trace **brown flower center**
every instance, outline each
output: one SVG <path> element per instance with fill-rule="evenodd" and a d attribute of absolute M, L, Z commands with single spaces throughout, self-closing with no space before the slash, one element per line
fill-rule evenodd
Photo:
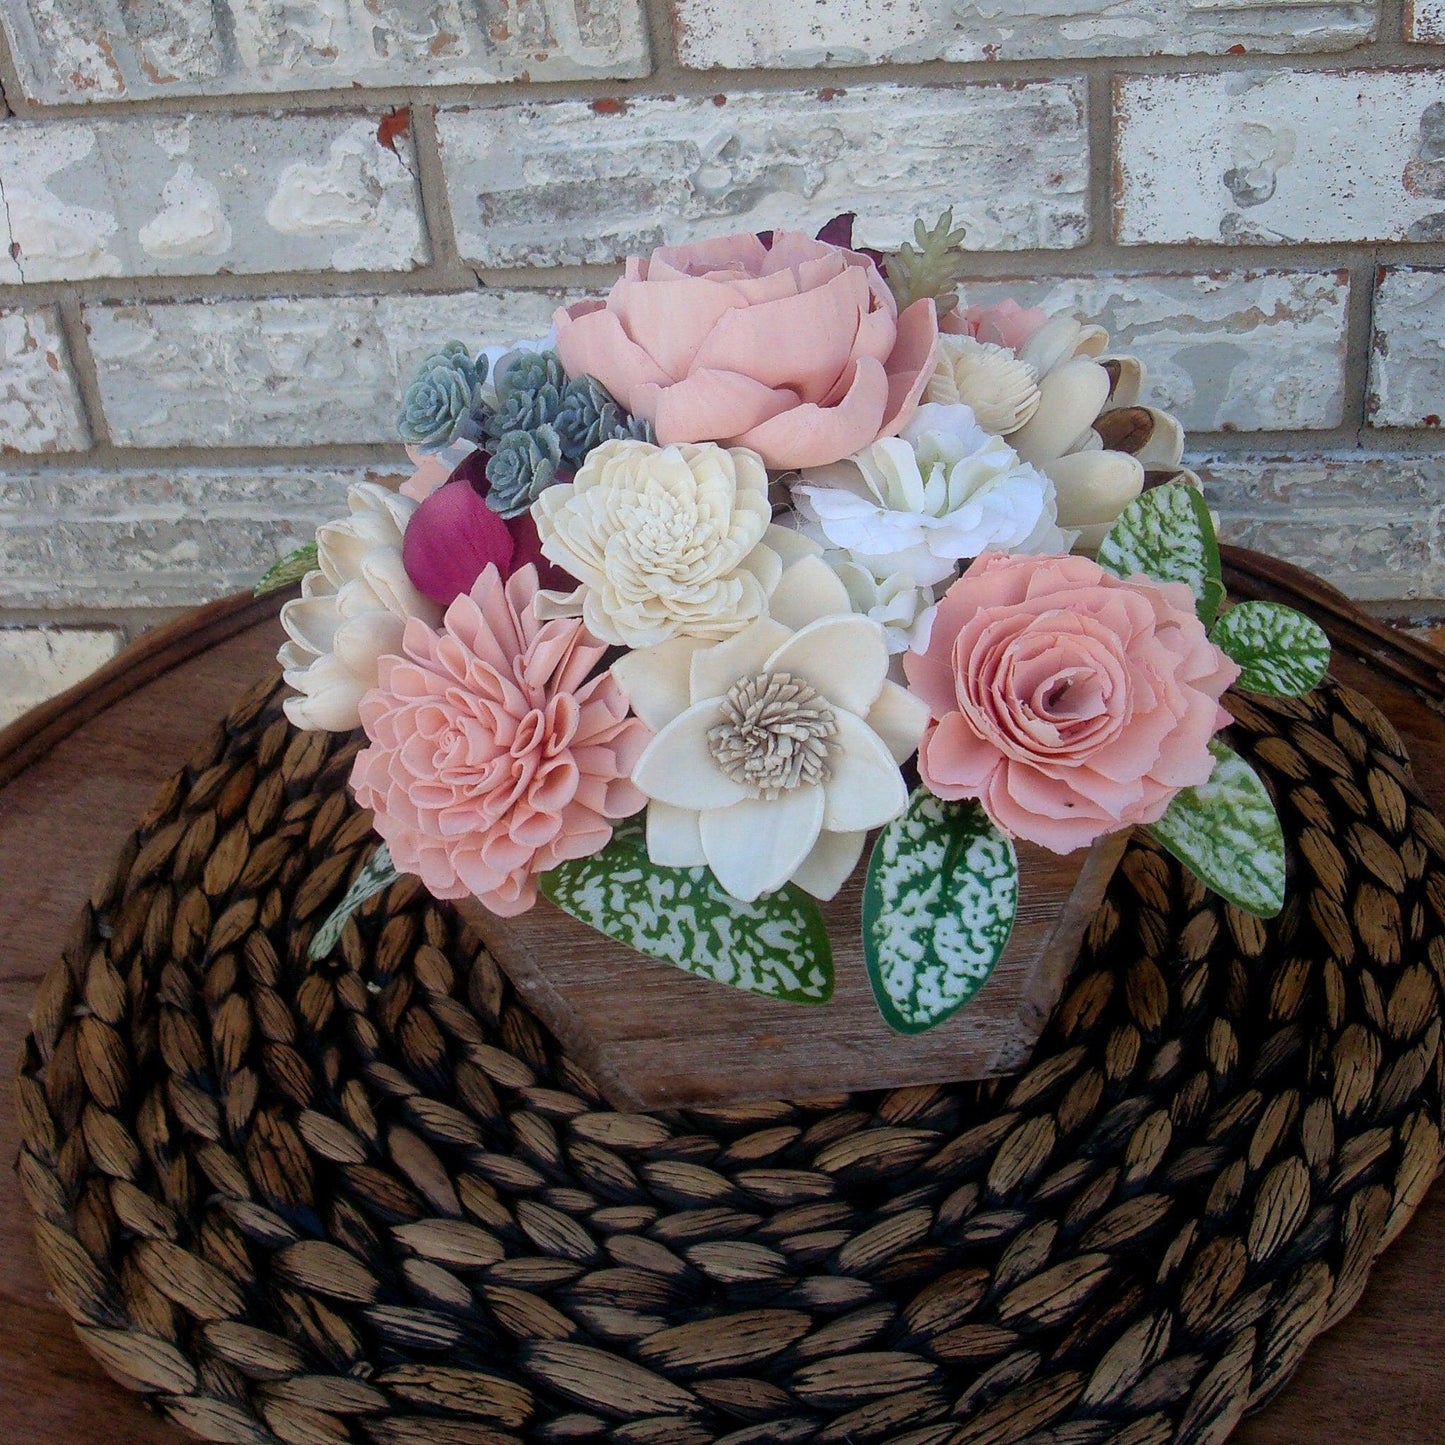
<path fill-rule="evenodd" d="M 711 728 L 707 735 L 708 750 L 723 772 L 758 796 L 770 800 L 801 786 L 825 782 L 831 775 L 829 756 L 838 727 L 832 707 L 810 684 L 783 671 L 745 677 L 734 684 L 721 701 L 724 720 Z"/>

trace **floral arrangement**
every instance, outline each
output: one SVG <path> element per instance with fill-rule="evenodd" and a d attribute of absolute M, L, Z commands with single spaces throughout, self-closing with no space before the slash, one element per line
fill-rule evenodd
<path fill-rule="evenodd" d="M 302 583 L 282 609 L 287 715 L 298 727 L 365 731 L 351 783 L 386 846 L 347 903 L 403 870 L 441 899 L 472 895 L 500 916 L 518 915 L 545 897 L 632 948 L 744 989 L 815 1003 L 832 992 L 832 958 L 818 903 L 837 894 L 871 843 L 860 922 L 873 993 L 892 1027 L 913 1033 L 943 1020 L 971 997 L 1005 948 L 1018 902 L 1018 840 L 1065 854 L 1125 828 L 1147 828 L 1215 890 L 1261 916 L 1284 904 L 1285 843 L 1258 775 L 1221 740 L 1228 687 L 1295 695 L 1317 684 L 1329 663 L 1324 634 L 1297 612 L 1253 601 L 1224 610 L 1218 546 L 1196 479 L 1181 467 L 1183 432 L 1168 414 L 1140 404 L 1144 370 L 1095 324 L 1005 304 L 974 308 L 960 296 L 961 241 L 948 216 L 890 256 L 852 250 L 847 217 L 820 234 L 737 235 L 634 257 L 605 297 L 559 308 L 551 336 L 480 350 L 455 340 L 421 364 L 398 418 L 417 470 L 397 493 L 374 483 L 352 488 L 349 511 L 267 579 Z"/>

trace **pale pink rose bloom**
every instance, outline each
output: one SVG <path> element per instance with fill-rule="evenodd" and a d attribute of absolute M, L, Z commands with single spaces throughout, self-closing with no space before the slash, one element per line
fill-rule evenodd
<path fill-rule="evenodd" d="M 414 447 L 407 446 L 407 453 L 415 468 L 411 476 L 399 486 L 401 494 L 417 502 L 423 502 L 447 480 L 456 464 L 447 454 L 435 452 L 423 452 Z"/>
<path fill-rule="evenodd" d="M 986 307 L 955 308 L 940 320 L 940 330 L 946 334 L 966 335 L 985 343 L 1001 345 L 1016 352 L 1048 321 L 1048 314 L 1040 308 L 1023 308 L 1010 298 Z"/>
<path fill-rule="evenodd" d="M 755 450 L 770 468 L 818 466 L 840 460 L 906 425 L 934 368 L 938 325 L 932 299 L 916 302 L 898 315 L 895 299 L 869 257 L 796 233 L 776 232 L 770 247 L 751 234 L 655 250 L 649 258 L 632 258 L 604 301 L 584 302 L 556 312 L 557 353 L 570 376 L 590 375 L 600 381 L 629 412 L 652 422 L 659 444 L 712 441 Z"/>
<path fill-rule="evenodd" d="M 1209 641 L 1186 584 L 1115 578 L 1087 558 L 986 555 L 975 561 L 939 604 L 928 648 L 903 658 L 909 684 L 934 715 L 919 752 L 920 775 L 932 792 L 945 799 L 976 798 L 1001 830 L 1062 854 L 1086 846 L 1105 833 L 1159 819 L 1177 790 L 1206 782 L 1214 766 L 1208 743 L 1231 720 L 1218 701 L 1240 669 Z"/>
<path fill-rule="evenodd" d="M 437 899 L 474 895 L 497 915 L 512 916 L 529 909 L 537 898 L 536 875 L 567 860 L 594 854 L 610 840 L 613 821 L 640 811 L 646 800 L 629 778 L 652 733 L 629 712 L 625 693 L 610 671 L 592 676 L 606 650 L 578 620 L 538 622 L 532 612 L 539 579 L 530 565 L 503 582 L 495 566 L 488 566 L 471 590 L 450 604 L 438 632 L 413 617 L 405 628 L 402 655 L 381 658 L 378 685 L 360 701 L 361 722 L 371 743 L 356 759 L 351 780 L 359 805 L 375 810 L 375 829 L 388 844 L 398 869 L 418 875 Z"/>

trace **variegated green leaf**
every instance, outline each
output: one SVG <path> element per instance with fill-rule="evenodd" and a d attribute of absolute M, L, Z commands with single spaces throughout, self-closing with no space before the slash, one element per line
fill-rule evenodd
<path fill-rule="evenodd" d="M 284 588 L 300 581 L 306 574 L 318 566 L 318 547 L 314 541 L 302 545 L 275 563 L 265 571 L 254 587 L 254 595 L 259 597 Z"/>
<path fill-rule="evenodd" d="M 381 843 L 353 880 L 339 904 L 324 921 L 313 936 L 308 949 L 308 956 L 313 961 L 321 960 L 334 950 L 347 921 L 360 905 L 392 884 L 402 874 L 394 866 L 387 844 Z"/>
<path fill-rule="evenodd" d="M 945 802 L 923 788 L 916 789 L 904 814 L 883 828 L 870 859 L 862 906 L 862 929 L 867 971 L 876 1002 L 890 1028 L 912 1035 L 936 1026 L 966 1004 L 988 978 L 1008 943 L 1015 916 L 1018 892 L 1017 860 L 1013 844 L 993 825 L 976 802 Z"/>
<path fill-rule="evenodd" d="M 1327 635 L 1316 622 L 1294 609 L 1278 604 L 1260 601 L 1247 601 L 1230 608 L 1215 624 L 1210 639 L 1242 668 L 1236 685 L 1248 691 L 1273 696 L 1301 696 L 1312 690 L 1326 675 L 1332 653 Z"/>
<path fill-rule="evenodd" d="M 1129 505 L 1111 527 L 1099 549 L 1097 561 L 1108 572 L 1123 579 L 1140 573 L 1159 582 L 1184 582 L 1195 596 L 1197 612 L 1207 628 L 1213 621 L 1224 598 L 1219 547 L 1207 506 L 1199 490 L 1186 482 L 1174 482 L 1146 490 Z"/>
<path fill-rule="evenodd" d="M 1268 919 L 1281 911 L 1285 896 L 1286 860 L 1283 833 L 1273 802 L 1253 767 L 1216 738 L 1209 746 L 1217 761 L 1210 779 L 1201 786 L 1185 789 L 1176 795 L 1165 815 L 1147 830 L 1213 891 L 1248 912 Z"/>
<path fill-rule="evenodd" d="M 826 1002 L 832 995 L 834 974 L 826 927 L 815 901 L 792 885 L 745 904 L 724 891 L 708 868 L 664 868 L 650 862 L 642 835 L 636 829 L 623 829 L 599 853 L 560 865 L 538 879 L 543 894 L 576 919 L 638 952 L 719 983 L 779 1000 L 813 1004 Z"/>

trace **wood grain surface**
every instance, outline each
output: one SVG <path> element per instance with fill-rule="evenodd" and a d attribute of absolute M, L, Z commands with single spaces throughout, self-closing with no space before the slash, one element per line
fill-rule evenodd
<path fill-rule="evenodd" d="M 123 655 L 101 692 L 80 690 L 46 713 L 44 745 L 25 721 L 0 738 L 0 768 L 23 747 L 23 763 L 0 789 L 0 1042 L 7 1065 L 17 1055 L 34 989 L 74 923 L 82 902 L 157 788 L 246 687 L 270 667 L 281 634 L 275 622 L 233 603 L 144 652 L 130 689 L 110 685 L 136 657 Z M 1408 1445 L 1445 1439 L 1445 1244 L 1445 1191 L 1435 1188 L 1404 1235 L 1376 1265 L 1360 1307 L 1310 1349 L 1302 1369 L 1280 1396 L 1231 1437 L 1245 1445 Z M 139 1399 L 109 1381 L 76 1341 L 65 1316 L 50 1299 L 32 1248 L 29 1219 L 12 1175 L 0 1182 L 0 1395 L 6 1440 L 14 1445 L 135 1445 L 184 1439 L 176 1427 L 150 1416 Z M 1336 595 L 1311 598 L 1316 615 L 1333 609 L 1359 632 L 1349 645 L 1357 655 L 1337 655 L 1336 675 L 1371 695 L 1395 721 L 1410 745 L 1419 778 L 1438 810 L 1445 812 L 1445 719 L 1389 679 L 1380 659 L 1439 675 L 1445 660 L 1423 644 L 1406 644 L 1403 655 Z M 1295 581 L 1279 568 L 1250 579 L 1247 568 L 1231 584 L 1234 595 L 1266 595 Z M 8 1086 L 0 1090 L 0 1155 L 13 1162 L 18 1147 L 13 1098 Z"/>

